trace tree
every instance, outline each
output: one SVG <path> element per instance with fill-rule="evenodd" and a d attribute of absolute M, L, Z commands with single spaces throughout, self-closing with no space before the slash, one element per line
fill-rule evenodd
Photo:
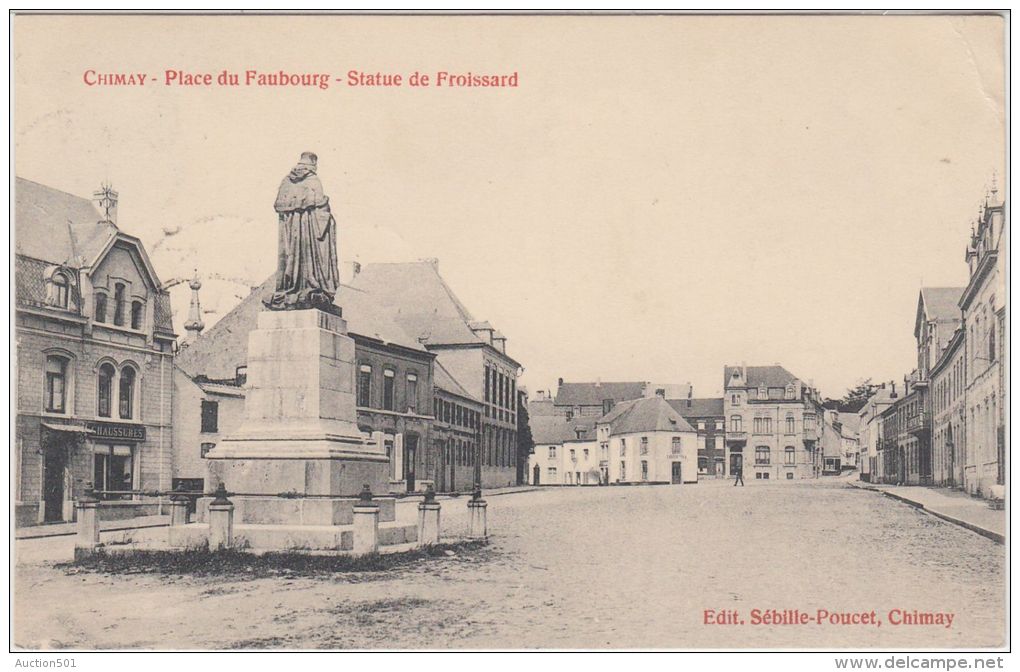
<path fill-rule="evenodd" d="M 517 408 L 517 443 L 516 447 L 517 463 L 517 484 L 523 484 L 527 482 L 527 477 L 526 473 L 529 457 L 534 448 L 534 443 L 530 425 L 525 393 L 519 393 Z"/>
<path fill-rule="evenodd" d="M 826 398 L 823 403 L 824 408 L 841 412 L 849 412 L 856 413 L 864 406 L 869 398 L 875 394 L 879 387 L 871 382 L 871 377 L 857 384 L 855 387 L 848 389 L 846 394 L 842 398 L 838 399 Z"/>

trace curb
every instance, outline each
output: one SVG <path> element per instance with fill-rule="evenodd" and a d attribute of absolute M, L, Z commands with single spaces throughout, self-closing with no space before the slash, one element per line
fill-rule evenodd
<path fill-rule="evenodd" d="M 1005 544 L 1005 536 L 996 532 L 926 507 L 922 504 L 900 495 L 876 488 L 852 483 L 848 483 L 852 487 L 872 492 L 876 492 L 946 521 L 969 530 L 1003 545 Z"/>

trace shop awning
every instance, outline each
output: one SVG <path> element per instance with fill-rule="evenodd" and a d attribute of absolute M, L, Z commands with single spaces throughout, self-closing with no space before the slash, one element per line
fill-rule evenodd
<path fill-rule="evenodd" d="M 43 427 L 51 431 L 75 434 L 84 434 L 89 435 L 94 433 L 93 430 L 81 424 L 65 424 L 41 422 Z"/>

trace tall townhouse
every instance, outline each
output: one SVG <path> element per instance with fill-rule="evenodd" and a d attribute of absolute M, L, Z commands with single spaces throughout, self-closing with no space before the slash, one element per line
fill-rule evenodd
<path fill-rule="evenodd" d="M 727 476 L 725 450 L 725 412 L 722 398 L 688 398 L 682 399 L 667 399 L 668 403 L 685 418 L 697 432 L 698 440 L 698 468 L 699 478 L 723 478 Z"/>
<path fill-rule="evenodd" d="M 95 202 L 17 177 L 15 184 L 15 339 L 17 370 L 14 491 L 16 526 L 73 520 L 75 500 L 89 483 L 102 492 L 102 518 L 110 519 L 157 513 L 158 501 L 129 491 L 170 489 L 172 458 L 172 376 L 175 341 L 168 293 L 164 290 L 139 239 L 120 230 L 116 223 L 117 193 L 107 186 L 94 195 Z"/>
<path fill-rule="evenodd" d="M 741 366 L 724 366 L 724 413 L 726 420 L 726 449 L 728 470 L 732 475 L 738 467 L 743 470 L 744 478 L 767 479 L 797 479 L 818 477 L 821 472 L 822 407 L 817 393 L 780 365 L 768 366 Z"/>
<path fill-rule="evenodd" d="M 932 414 L 933 483 L 940 486 L 961 487 L 964 481 L 963 475 L 966 462 L 966 434 L 965 430 L 966 412 L 965 396 L 966 364 L 964 341 L 964 331 L 961 326 L 954 333 L 930 371 L 930 390 Z"/>
<path fill-rule="evenodd" d="M 861 457 L 860 468 L 861 480 L 868 482 L 880 482 L 880 457 L 879 448 L 882 438 L 881 413 L 896 400 L 896 394 L 895 383 L 882 383 L 878 389 L 867 401 L 858 412 L 859 444 Z"/>

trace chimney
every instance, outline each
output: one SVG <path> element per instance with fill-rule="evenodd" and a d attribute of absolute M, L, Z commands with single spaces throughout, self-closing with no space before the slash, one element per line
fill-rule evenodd
<path fill-rule="evenodd" d="M 897 397 L 896 388 L 896 383 L 895 381 L 891 381 L 891 398 L 895 398 Z"/>
<path fill-rule="evenodd" d="M 93 194 L 93 200 L 100 212 L 103 216 L 105 221 L 115 225 L 117 224 L 117 215 L 118 193 L 114 190 L 110 184 L 102 183 L 100 189 Z"/>
<path fill-rule="evenodd" d="M 655 395 L 664 399 L 666 395 L 666 393 L 665 388 L 657 388 L 655 391 Z"/>
<path fill-rule="evenodd" d="M 558 386 L 561 388 L 564 383 L 564 379 L 561 377 L 559 378 L 558 379 Z"/>
<path fill-rule="evenodd" d="M 199 291 L 202 285 L 196 271 L 195 277 L 189 282 L 189 286 L 192 292 L 188 318 L 184 325 L 185 330 L 194 337 L 199 336 L 204 328 L 204 323 L 201 318 L 201 312 L 199 296 Z"/>

